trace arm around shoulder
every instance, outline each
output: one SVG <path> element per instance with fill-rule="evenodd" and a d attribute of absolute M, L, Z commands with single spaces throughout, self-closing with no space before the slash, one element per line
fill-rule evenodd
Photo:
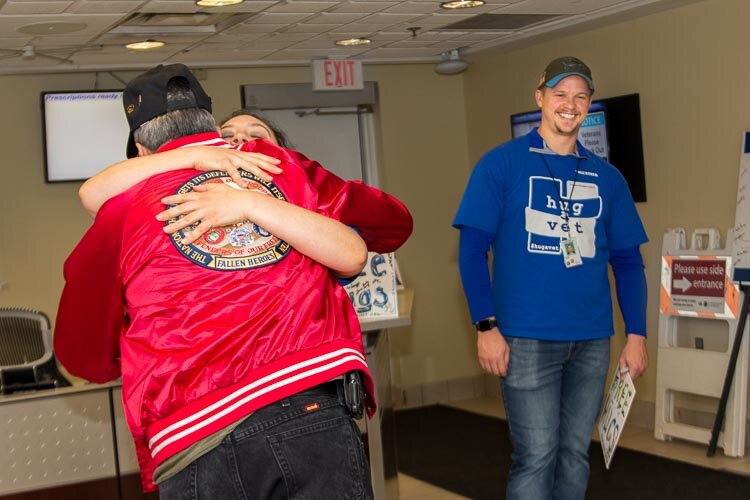
<path fill-rule="evenodd" d="M 86 211 L 94 217 L 105 202 L 151 176 L 173 170 L 193 167 L 193 162 L 189 152 L 186 148 L 153 155 L 136 157 L 116 163 L 86 181 L 79 190 L 79 198 Z"/>

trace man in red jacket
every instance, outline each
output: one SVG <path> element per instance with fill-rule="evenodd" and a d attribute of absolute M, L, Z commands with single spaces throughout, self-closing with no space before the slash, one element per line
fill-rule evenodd
<path fill-rule="evenodd" d="M 55 349 L 60 360 L 72 374 L 100 383 L 122 376 L 125 416 L 135 441 L 145 490 L 160 488 L 162 498 L 182 498 L 190 492 L 201 498 L 239 498 L 250 497 L 372 498 L 368 467 L 340 378 L 353 372 L 360 374 L 367 394 L 367 412 L 374 412 L 373 384 L 365 360 L 357 317 L 337 277 L 358 274 L 366 259 L 366 245 L 371 243 L 381 251 L 394 251 L 411 233 L 412 218 L 400 202 L 360 183 L 345 183 L 337 192 L 314 185 L 307 173 L 313 161 L 259 139 L 242 147 L 281 159 L 282 173 L 269 182 L 243 172 L 249 186 L 241 190 L 223 172 L 200 172 L 190 169 L 155 175 L 106 202 L 92 226 L 65 263 L 66 284 L 56 320 Z M 122 96 L 131 131 L 127 156 L 146 155 L 197 144 L 230 147 L 216 132 L 208 97 L 185 65 L 157 66 L 129 83 Z M 389 217 L 387 236 L 376 244 L 368 240 L 384 215 Z M 201 236 L 190 230 L 207 218 L 219 225 Z M 354 221 L 362 236 L 340 221 Z M 167 236 L 163 219 L 176 232 Z M 164 201 L 177 204 L 163 212 Z"/>

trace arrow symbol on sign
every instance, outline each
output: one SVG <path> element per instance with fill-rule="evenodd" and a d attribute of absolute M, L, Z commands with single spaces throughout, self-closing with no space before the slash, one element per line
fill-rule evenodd
<path fill-rule="evenodd" d="M 687 279 L 683 277 L 678 280 L 675 280 L 673 286 L 683 291 L 684 292 L 688 290 L 692 287 L 692 283 Z"/>

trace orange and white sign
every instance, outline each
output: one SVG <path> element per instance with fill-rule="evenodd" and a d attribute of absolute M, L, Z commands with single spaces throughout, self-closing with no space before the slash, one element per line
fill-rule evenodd
<path fill-rule="evenodd" d="M 317 91 L 360 90 L 364 88 L 362 61 L 347 59 L 317 59 L 312 61 L 313 65 L 313 90 Z"/>
<path fill-rule="evenodd" d="M 732 258 L 728 256 L 662 256 L 662 265 L 660 295 L 660 311 L 665 314 L 710 318 L 736 319 L 738 314 L 739 292 L 737 284 L 731 280 Z"/>

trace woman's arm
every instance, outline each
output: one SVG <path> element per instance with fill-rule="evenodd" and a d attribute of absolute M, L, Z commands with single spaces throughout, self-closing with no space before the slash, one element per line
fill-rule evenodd
<path fill-rule="evenodd" d="M 157 215 L 158 220 L 165 221 L 178 216 L 183 217 L 163 229 L 170 234 L 198 222 L 198 226 L 182 239 L 184 244 L 190 244 L 211 228 L 250 220 L 275 236 L 287 242 L 299 252 L 329 268 L 340 277 L 348 277 L 358 274 L 365 265 L 367 258 L 367 249 L 363 240 L 354 230 L 338 221 L 298 206 L 258 192 L 236 189 L 217 183 L 198 186 L 190 193 L 165 197 L 161 202 L 174 206 Z"/>
<path fill-rule="evenodd" d="M 232 149 L 207 146 L 192 146 L 126 160 L 113 165 L 86 181 L 79 190 L 79 197 L 84 208 L 94 217 L 102 205 L 111 198 L 153 175 L 185 168 L 195 168 L 201 170 L 219 170 L 227 172 L 237 184 L 244 186 L 246 182 L 239 175 L 239 169 L 250 172 L 265 180 L 273 180 L 268 173 L 277 174 L 282 170 L 277 166 L 280 160 L 264 154 L 243 152 Z"/>

